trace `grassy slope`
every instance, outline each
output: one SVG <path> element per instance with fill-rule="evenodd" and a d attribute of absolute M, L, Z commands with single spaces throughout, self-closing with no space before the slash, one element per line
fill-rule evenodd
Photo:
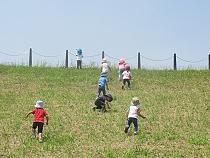
<path fill-rule="evenodd" d="M 210 107 L 209 100 L 210 94 L 209 90 L 210 84 L 210 71 L 197 71 L 189 70 L 185 71 L 147 70 L 133 70 L 132 90 L 120 90 L 120 84 L 117 80 L 117 70 L 113 70 L 110 75 L 110 91 L 115 98 L 113 102 L 111 111 L 103 114 L 99 112 L 92 112 L 91 107 L 95 98 L 99 70 L 95 69 L 85 69 L 81 70 L 73 69 L 51 68 L 36 68 L 4 66 L 0 65 L 0 118 L 1 122 L 0 127 L 0 157 L 60 157 L 123 157 L 127 158 L 140 157 L 208 157 L 210 154 Z M 44 100 L 50 116 L 49 126 L 45 126 L 45 141 L 41 144 L 30 137 L 31 133 L 30 128 L 32 116 L 26 120 L 25 116 L 27 112 L 31 110 L 38 99 Z M 133 96 L 140 96 L 143 109 L 143 114 L 147 116 L 147 120 L 139 119 L 140 132 L 138 136 L 134 136 L 131 129 L 127 136 L 123 131 L 125 120 L 125 112 L 130 101 Z"/>

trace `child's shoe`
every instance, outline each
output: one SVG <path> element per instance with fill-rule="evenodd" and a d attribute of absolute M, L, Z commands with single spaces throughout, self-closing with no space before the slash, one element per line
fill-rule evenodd
<path fill-rule="evenodd" d="M 137 135 L 139 133 L 136 131 L 134 131 L 134 135 Z"/>
<path fill-rule="evenodd" d="M 124 130 L 125 134 L 126 132 L 127 134 L 129 127 L 127 124 Z"/>

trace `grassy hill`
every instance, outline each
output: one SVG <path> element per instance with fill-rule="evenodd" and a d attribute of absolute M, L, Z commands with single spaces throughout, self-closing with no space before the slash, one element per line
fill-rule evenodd
<path fill-rule="evenodd" d="M 97 84 L 99 73 L 99 69 L 85 69 L 79 70 L 71 68 L 67 69 L 61 68 L 20 67 L 0 65 L 0 118 L 1 122 L 0 127 L 0 157 L 21 157 L 50 157 L 55 158 L 60 157 L 87 158 L 106 158 L 165 157 L 172 157 L 176 158 L 187 157 L 210 157 L 210 71 L 206 70 L 199 71 L 195 70 L 176 71 L 170 70 L 132 70 L 133 76 L 134 77 L 131 83 L 132 89 L 122 90 L 119 82 L 117 79 L 117 70 L 113 70 L 110 75 L 109 90 L 115 98 L 111 104 L 111 110 L 105 113 L 95 112 L 91 110 L 96 94 Z M 44 127 L 44 142 L 40 143 L 31 137 L 31 129 L 32 117 L 25 118 L 26 114 L 34 107 L 35 103 L 38 99 L 45 101 L 45 109 L 48 110 L 50 118 L 49 125 Z M 139 118 L 139 135 L 133 135 L 133 128 L 131 128 L 128 134 L 124 134 L 125 116 L 127 108 L 133 96 L 138 96 L 141 100 L 143 113 L 148 119 L 143 119 Z"/>

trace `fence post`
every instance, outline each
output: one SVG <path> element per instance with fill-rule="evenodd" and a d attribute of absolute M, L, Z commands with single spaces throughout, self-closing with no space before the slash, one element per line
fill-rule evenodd
<path fill-rule="evenodd" d="M 32 48 L 30 48 L 29 55 L 29 67 L 33 66 L 32 65 Z"/>
<path fill-rule="evenodd" d="M 174 70 L 177 70 L 177 64 L 176 57 L 176 53 L 174 53 Z"/>
<path fill-rule="evenodd" d="M 140 56 L 140 52 L 138 52 L 138 69 L 141 69 L 141 61 Z"/>
<path fill-rule="evenodd" d="M 66 57 L 65 64 L 65 68 L 68 68 L 68 50 L 66 50 Z"/>
<path fill-rule="evenodd" d="M 209 71 L 210 69 L 210 55 L 209 53 L 208 59 L 209 67 Z"/>
<path fill-rule="evenodd" d="M 104 57 L 104 51 L 102 51 L 102 60 Z"/>

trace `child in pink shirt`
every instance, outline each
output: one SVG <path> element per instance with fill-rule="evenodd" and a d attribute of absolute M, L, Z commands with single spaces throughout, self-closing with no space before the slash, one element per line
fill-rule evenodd
<path fill-rule="evenodd" d="M 43 106 L 44 108 L 44 102 L 39 100 L 39 101 L 36 102 L 35 109 L 34 109 L 28 113 L 26 117 L 27 117 L 31 114 L 35 115 L 34 116 L 32 127 L 32 132 L 35 137 L 36 137 L 36 129 L 38 126 L 38 132 L 39 142 L 42 142 L 42 139 L 43 135 L 42 137 L 44 123 L 44 119 L 46 116 L 46 125 L 48 125 L 48 120 L 49 120 L 48 116 L 48 112 L 45 110 L 44 110 Z"/>
<path fill-rule="evenodd" d="M 122 57 L 119 61 L 118 65 L 119 71 L 119 81 L 122 81 L 122 74 L 125 69 L 125 61 Z"/>

